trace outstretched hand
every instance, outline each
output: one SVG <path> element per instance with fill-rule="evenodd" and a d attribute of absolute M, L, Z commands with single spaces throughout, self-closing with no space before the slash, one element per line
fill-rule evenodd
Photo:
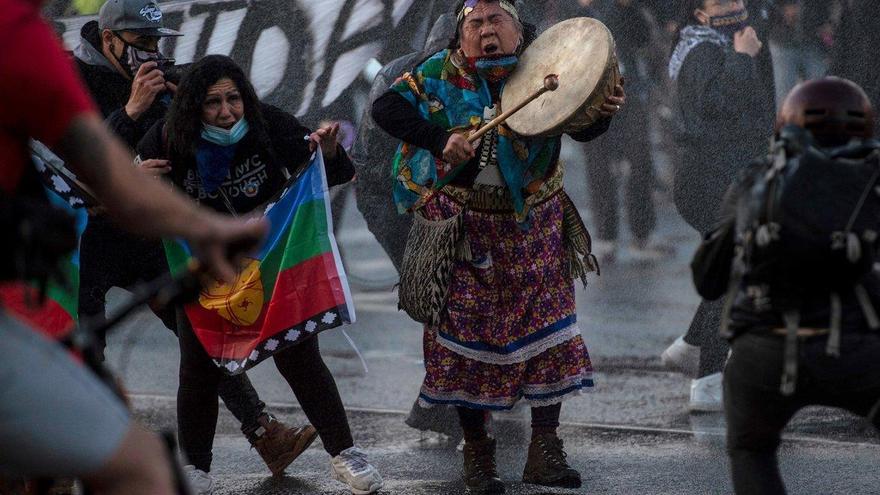
<path fill-rule="evenodd" d="M 263 218 L 231 218 L 212 214 L 206 222 L 203 229 L 190 240 L 196 252 L 197 257 L 211 276 L 228 283 L 233 283 L 237 276 L 238 261 L 247 254 L 253 252 L 264 239 L 268 231 L 268 224 Z"/>

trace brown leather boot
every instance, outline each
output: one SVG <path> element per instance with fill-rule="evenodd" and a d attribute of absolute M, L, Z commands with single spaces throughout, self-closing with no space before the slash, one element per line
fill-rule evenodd
<path fill-rule="evenodd" d="M 258 420 L 260 427 L 254 434 L 251 443 L 269 468 L 273 475 L 279 475 L 304 451 L 310 446 L 317 436 L 317 431 L 313 426 L 307 425 L 297 428 L 290 428 L 270 415 L 264 414 Z"/>
<path fill-rule="evenodd" d="M 498 475 L 495 462 L 496 441 L 492 438 L 488 437 L 480 442 L 466 442 L 463 449 L 464 465 L 464 478 L 469 493 L 476 494 L 503 494 L 505 490 L 504 485 Z"/>
<path fill-rule="evenodd" d="M 533 438 L 529 446 L 528 456 L 523 475 L 523 482 L 545 486 L 569 488 L 580 488 L 582 483 L 580 473 L 569 466 L 566 460 L 567 455 L 563 448 L 563 442 L 553 433 L 537 435 Z"/>

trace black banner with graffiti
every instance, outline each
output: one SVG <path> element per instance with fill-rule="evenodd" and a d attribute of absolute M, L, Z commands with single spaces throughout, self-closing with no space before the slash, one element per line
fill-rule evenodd
<path fill-rule="evenodd" d="M 431 25 L 448 3 L 440 0 L 187 0 L 161 3 L 165 26 L 182 31 L 184 37 L 164 39 L 162 52 L 180 63 L 192 62 L 208 54 L 226 54 L 236 60 L 250 77 L 262 99 L 294 113 L 312 125 L 323 119 L 358 120 L 370 84 L 368 66 L 387 62 L 399 56 L 421 48 Z M 95 16 L 57 18 L 66 45 L 71 48 L 78 44 L 80 27 Z"/>

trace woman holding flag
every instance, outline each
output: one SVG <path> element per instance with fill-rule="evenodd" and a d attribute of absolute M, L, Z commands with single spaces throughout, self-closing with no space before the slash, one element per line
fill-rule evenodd
<path fill-rule="evenodd" d="M 180 445 L 210 494 L 211 449 L 217 421 L 217 382 L 223 372 L 237 373 L 271 356 L 331 455 L 333 477 L 350 486 L 354 494 L 370 494 L 382 487 L 381 477 L 353 441 L 346 414 L 333 377 L 321 358 L 316 333 L 350 320 L 350 297 L 337 267 L 339 260 L 328 228 L 326 186 L 351 181 L 355 169 L 337 140 L 338 124 L 312 132 L 301 125 L 294 116 L 261 102 L 243 72 L 229 57 L 211 55 L 194 64 L 180 84 L 166 120 L 158 121 L 138 146 L 139 159 L 163 158 L 171 161 L 166 176 L 200 204 L 234 216 L 264 212 L 272 228 L 267 244 L 243 269 L 235 285 L 218 283 L 203 290 L 198 301 L 178 311 L 181 359 L 178 398 L 178 424 Z M 165 247 L 173 272 L 187 256 L 187 246 L 168 242 Z M 301 453 L 315 437 L 304 438 Z M 309 157 L 319 146 L 321 150 L 309 164 Z"/>

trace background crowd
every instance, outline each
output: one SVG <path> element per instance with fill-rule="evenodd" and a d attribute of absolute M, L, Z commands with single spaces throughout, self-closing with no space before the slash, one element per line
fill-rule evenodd
<path fill-rule="evenodd" d="M 596 253 L 603 263 L 615 263 L 624 251 L 631 259 L 662 262 L 674 258 L 674 247 L 656 241 L 653 235 L 657 225 L 657 202 L 671 201 L 684 220 L 703 236 L 717 224 L 717 209 L 724 191 L 748 159 L 765 153 L 775 114 L 785 95 L 799 82 L 828 75 L 844 76 L 862 86 L 876 107 L 880 102 L 880 75 L 870 53 L 878 38 L 873 2 L 865 0 L 748 0 L 685 0 L 681 1 L 591 0 L 548 0 L 541 2 L 518 1 L 525 21 L 538 27 L 539 32 L 567 18 L 586 16 L 603 20 L 615 37 L 621 72 L 625 78 L 629 103 L 616 120 L 614 131 L 583 148 Z M 727 345 L 718 335 L 721 311 L 720 303 L 702 303 L 684 337 L 675 343 L 663 357 L 668 364 L 696 376 L 691 395 L 691 410 L 720 410 L 720 376 L 727 354 Z M 100 0 L 48 1 L 43 12 L 51 18 L 93 14 L 102 6 Z M 379 62 L 395 60 L 424 45 L 424 40 L 394 38 L 386 43 Z M 354 446 L 342 413 L 337 430 L 343 433 L 338 448 L 324 447 L 336 458 Z M 432 13 L 445 11 L 443 2 L 433 2 L 424 16 L 403 16 L 401 24 L 437 18 Z M 736 30 L 707 33 L 714 20 L 735 17 Z M 114 52 L 118 44 L 125 54 L 134 40 L 121 38 L 104 40 L 118 63 L 123 59 Z M 210 435 L 206 431 L 203 452 L 204 471 L 210 471 Z M 99 284 L 97 298 L 102 300 L 109 285 L 130 286 L 131 282 Z M 318 127 L 317 115 L 303 116 L 305 126 Z M 265 423 L 272 419 L 259 406 L 254 414 Z M 365 486 L 371 491 L 381 483 L 377 474 Z M 400 31 L 428 35 L 428 31 L 404 26 Z M 213 401 L 218 384 L 212 381 L 208 400 Z M 323 437 L 330 433 L 311 417 Z M 360 115 L 337 115 L 359 123 Z M 358 450 L 352 462 L 366 464 Z M 621 235 L 622 224 L 628 225 L 631 235 Z M 139 119 L 125 108 L 133 123 Z M 102 313 L 100 305 L 87 313 Z M 102 40 L 87 40 L 96 47 Z M 743 3 L 749 15 L 743 18 Z M 165 80 L 155 83 L 164 88 Z"/>
<path fill-rule="evenodd" d="M 582 16 L 600 18 L 613 33 L 621 72 L 625 79 L 628 102 L 614 123 L 615 131 L 585 146 L 578 145 L 583 156 L 589 194 L 590 229 L 596 253 L 602 263 L 613 263 L 622 256 L 635 261 L 661 262 L 674 258 L 675 248 L 652 238 L 658 222 L 658 202 L 671 202 L 684 220 L 700 234 L 706 234 L 717 220 L 714 213 L 724 191 L 746 159 L 765 153 L 769 128 L 784 97 L 798 82 L 832 74 L 849 79 L 863 87 L 875 106 L 880 104 L 880 65 L 872 62 L 871 51 L 880 37 L 880 23 L 874 14 L 877 5 L 869 0 L 749 0 L 742 3 L 748 11 L 746 23 L 754 29 L 754 38 L 733 46 L 735 53 L 748 53 L 756 62 L 755 74 L 730 74 L 730 64 L 718 69 L 719 55 L 703 47 L 689 54 L 695 61 L 681 66 L 682 76 L 670 70 L 670 61 L 687 25 L 697 23 L 692 12 L 706 7 L 723 10 L 739 2 L 723 0 L 564 0 L 522 1 L 516 2 L 524 21 L 537 26 L 538 33 L 565 19 Z M 370 156 L 384 153 L 380 145 L 397 145 L 377 137 L 363 102 L 349 102 L 327 108 L 321 115 L 302 115 L 303 124 L 317 126 L 331 108 L 335 118 L 347 118 L 362 131 L 353 152 L 358 175 L 358 204 L 372 230 L 397 267 L 403 248 L 401 230 L 409 229 L 409 217 L 394 215 L 391 208 L 377 208 L 387 196 L 384 186 L 385 169 L 377 168 Z M 690 405 L 692 410 L 717 410 L 721 406 L 720 375 L 727 353 L 727 344 L 717 336 L 722 304 L 703 302 L 683 336 L 662 356 L 665 364 L 695 376 Z M 378 78 L 386 87 L 403 65 L 417 63 L 427 52 L 421 48 L 431 44 L 429 24 L 450 8 L 445 2 L 434 0 L 415 3 L 396 25 L 394 35 L 382 40 L 383 52 L 369 63 L 379 66 L 394 61 Z M 54 0 L 44 4 L 44 15 L 53 19 L 97 13 L 102 0 Z M 708 107 L 714 112 L 740 116 L 735 124 L 704 115 Z M 372 99 L 380 87 L 369 93 L 369 84 L 355 82 L 364 86 L 352 99 Z M 442 38 L 443 25 L 437 24 L 433 37 Z M 628 226 L 630 236 L 621 234 L 621 225 Z"/>

